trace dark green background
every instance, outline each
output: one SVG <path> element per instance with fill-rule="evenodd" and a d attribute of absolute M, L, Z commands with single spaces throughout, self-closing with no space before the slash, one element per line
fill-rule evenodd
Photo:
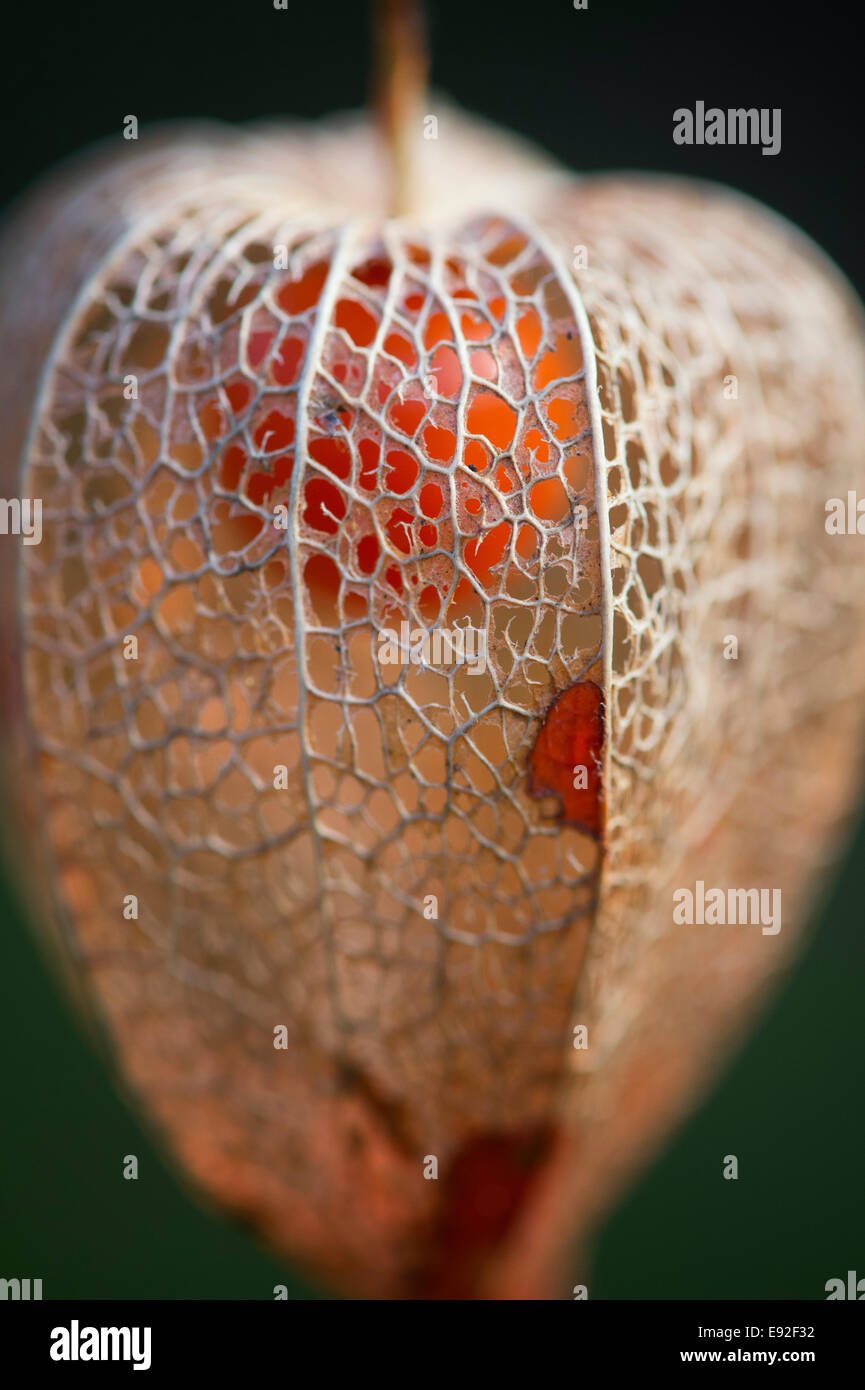
<path fill-rule="evenodd" d="M 677 0 L 595 0 L 579 15 L 568 0 L 436 0 L 430 5 L 434 83 L 463 104 L 528 135 L 574 168 L 656 169 L 726 182 L 766 202 L 802 226 L 835 258 L 861 292 L 865 286 L 865 242 L 853 207 L 864 139 L 859 42 L 853 10 L 827 3 L 801 11 L 773 0 L 731 0 L 719 8 Z M 705 1103 L 605 1225 L 598 1240 L 589 1296 L 613 1298 L 823 1298 L 825 1280 L 865 1266 L 863 1068 L 865 929 L 860 883 L 865 835 L 861 824 L 840 875 L 826 893 L 815 931 L 785 990 Z M 0 1118 L 0 1276 L 42 1277 L 46 1297 L 269 1298 L 277 1282 L 308 1292 L 240 1229 L 196 1206 L 152 1148 L 79 1031 L 17 909 L 0 895 Z M 4 131 L 0 200 L 14 196 L 60 158 L 98 138 L 117 137 L 124 114 L 137 113 L 143 126 L 173 116 L 210 116 L 239 121 L 275 114 L 314 116 L 363 102 L 368 74 L 366 4 L 342 0 L 275 13 L 270 0 L 150 0 L 129 16 L 111 0 L 90 4 L 19 8 L 0 97 Z M 715 105 L 783 107 L 783 148 L 775 159 L 751 149 L 675 147 L 671 138 L 671 113 L 700 99 Z M 721 1180 L 721 1158 L 732 1151 L 741 1158 L 738 1182 Z M 139 1182 L 121 1179 L 123 1154 L 141 1158 Z"/>

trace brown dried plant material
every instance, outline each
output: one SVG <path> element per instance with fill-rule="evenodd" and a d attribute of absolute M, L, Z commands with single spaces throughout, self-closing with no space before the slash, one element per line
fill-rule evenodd
<path fill-rule="evenodd" d="M 865 360 L 858 306 L 832 267 L 794 230 L 743 199 L 699 185 L 640 179 L 574 179 L 503 135 L 442 109 L 440 137 L 423 151 L 416 216 L 390 221 L 386 169 L 365 121 L 237 134 L 197 126 L 66 172 L 7 228 L 0 277 L 9 370 L 0 383 L 6 492 L 44 499 L 43 543 L 18 550 L 20 619 L 5 666 L 9 777 L 33 910 L 65 955 L 70 981 L 104 1018 L 121 1073 L 199 1186 L 332 1286 L 373 1297 L 553 1297 L 573 1238 L 584 1234 L 740 1029 L 761 987 L 782 969 L 857 784 L 865 674 L 863 559 L 856 539 L 826 536 L 825 501 L 854 485 L 865 416 Z M 783 890 L 783 931 L 674 925 L 672 891 L 696 882 Z M 478 627 L 487 640 L 485 670 L 443 660 L 385 662 L 381 633 Z M 572 1047 L 574 1025 L 588 1026 L 589 1048 Z M 738 637 L 738 661 L 722 658 L 727 635 Z"/>

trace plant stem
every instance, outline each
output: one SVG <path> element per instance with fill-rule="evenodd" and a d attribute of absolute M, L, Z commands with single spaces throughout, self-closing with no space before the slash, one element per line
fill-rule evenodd
<path fill-rule="evenodd" d="M 414 151 L 421 136 L 420 124 L 421 102 L 428 71 L 428 58 L 421 0 L 374 0 L 374 64 L 373 105 L 390 158 L 392 182 L 391 215 L 396 216 L 408 215 L 414 204 Z"/>

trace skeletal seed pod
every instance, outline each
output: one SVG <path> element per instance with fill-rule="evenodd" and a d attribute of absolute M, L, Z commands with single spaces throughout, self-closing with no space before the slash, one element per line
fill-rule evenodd
<path fill-rule="evenodd" d="M 4 234 L 0 280 L 12 369 L 0 382 L 5 492 L 43 499 L 42 543 L 15 551 L 21 618 L 4 672 L 9 771 L 33 916 L 55 935 L 73 983 L 105 1019 L 121 1071 L 200 1186 L 334 1286 L 374 1296 L 552 1294 L 566 1253 L 683 1104 L 787 955 L 855 789 L 865 687 L 865 591 L 857 539 L 826 535 L 824 501 L 853 487 L 865 418 L 865 357 L 858 306 L 835 270 L 794 230 L 747 201 L 698 184 L 626 178 L 579 180 L 454 111 L 440 110 L 441 139 L 425 142 L 413 215 L 390 220 L 374 134 L 364 121 L 234 134 L 208 127 L 150 139 L 69 171 L 26 206 Z M 677 925 L 672 894 L 696 882 L 781 891 L 784 931 Z M 470 670 L 450 636 L 410 661 L 411 644 L 470 628 L 483 635 L 484 669 Z M 407 631 L 398 660 L 383 660 L 381 633 Z"/>

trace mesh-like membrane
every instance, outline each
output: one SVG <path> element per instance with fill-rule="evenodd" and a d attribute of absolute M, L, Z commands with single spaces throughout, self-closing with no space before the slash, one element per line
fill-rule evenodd
<path fill-rule="evenodd" d="M 424 1153 L 446 1159 L 466 1134 L 540 1123 L 552 1103 L 596 890 L 600 847 L 590 828 L 561 823 L 561 800 L 533 788 L 527 764 L 543 712 L 562 689 L 602 679 L 598 527 L 582 351 L 567 297 L 552 265 L 524 231 L 489 217 L 440 242 L 398 232 L 311 231 L 193 210 L 111 260 L 61 343 L 31 450 L 27 487 L 45 499 L 44 543 L 25 555 L 27 680 L 54 845 L 74 940 L 112 1021 L 129 1073 L 148 1090 L 195 1167 L 220 1187 L 228 1164 L 236 1202 L 267 1207 L 263 1168 L 334 1234 L 345 1214 L 330 1185 L 344 1145 L 363 1147 L 352 1117 L 334 1137 L 323 1118 L 329 1100 L 342 1112 L 358 1094 L 404 1156 L 416 1205 Z M 486 640 L 485 669 L 447 659 L 381 661 L 378 635 L 405 625 L 415 634 L 474 627 Z M 288 1028 L 288 1050 L 273 1049 L 275 1026 Z M 385 1203 L 399 1206 L 390 1174 Z"/>
<path fill-rule="evenodd" d="M 13 245 L 29 274 L 0 267 L 20 354 L 0 383 L 0 422 L 19 448 L 26 386 L 86 265 L 98 264 L 55 347 L 36 408 L 21 494 L 44 498 L 44 542 L 22 549 L 24 666 L 48 848 L 71 944 L 108 1020 L 121 1063 L 194 1176 L 291 1254 L 352 1291 L 399 1295 L 463 1260 L 476 1292 L 473 1240 L 506 1290 L 540 1288 L 572 1227 L 589 1225 L 614 1184 L 671 1117 L 786 954 L 856 779 L 865 695 L 861 537 L 826 535 L 825 501 L 858 486 L 865 418 L 861 319 L 846 289 L 806 243 L 744 202 L 703 189 L 632 180 L 573 181 L 459 117 L 453 138 L 431 143 L 423 219 L 436 233 L 380 222 L 381 164 L 368 128 L 167 142 L 137 167 L 124 160 L 51 217 L 50 197 Z M 695 883 L 782 889 L 784 932 L 674 926 L 671 893 Z M 488 659 L 482 674 L 441 659 L 382 661 L 380 633 L 481 629 Z M 593 759 L 593 721 L 602 725 L 605 784 L 592 811 L 569 784 L 569 760 Z M 497 185 L 534 223 L 467 216 L 482 172 L 491 206 Z M 533 1225 L 520 1227 L 531 1173 L 541 1173 Z M 346 224 L 332 199 L 343 197 L 369 220 Z M 588 1049 L 570 1046 L 574 1022 L 588 1026 Z M 440 1181 L 423 1178 L 425 1155 L 439 1159 Z"/>

